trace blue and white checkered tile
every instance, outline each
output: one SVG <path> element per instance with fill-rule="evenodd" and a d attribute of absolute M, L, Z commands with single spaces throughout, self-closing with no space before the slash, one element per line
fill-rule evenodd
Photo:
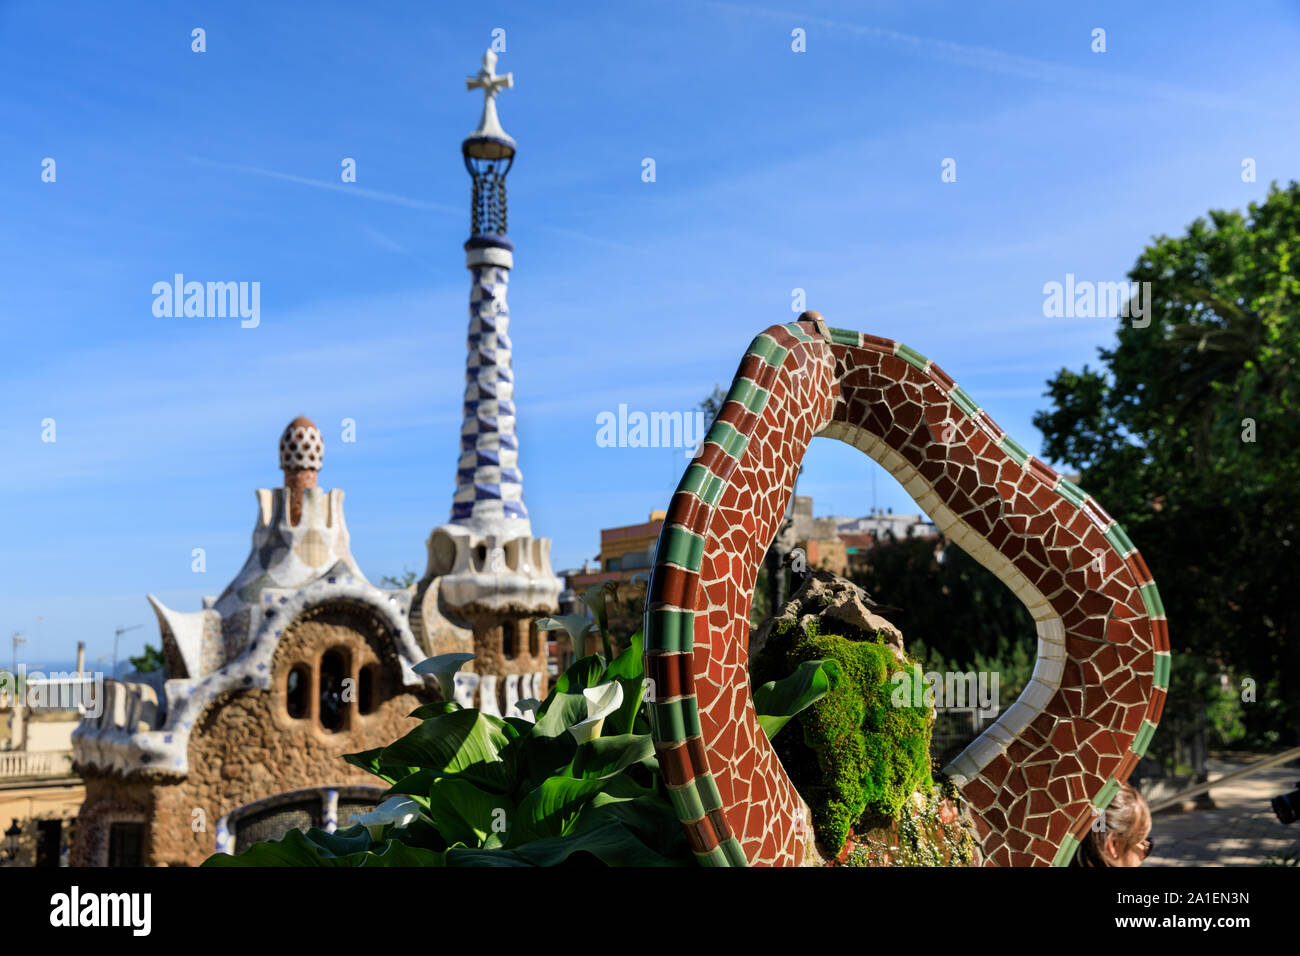
<path fill-rule="evenodd" d="M 522 477 L 518 464 L 513 377 L 511 372 L 512 346 L 508 333 L 509 315 L 506 296 L 510 271 L 502 267 L 485 265 L 471 269 L 472 279 L 467 346 L 466 379 L 461 447 L 452 512 L 452 522 L 491 525 L 511 519 L 528 520 L 523 500 Z"/>

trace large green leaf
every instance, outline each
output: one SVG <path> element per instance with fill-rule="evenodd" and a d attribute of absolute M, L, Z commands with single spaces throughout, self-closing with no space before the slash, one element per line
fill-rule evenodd
<path fill-rule="evenodd" d="M 382 800 L 394 795 L 406 795 L 412 797 L 425 811 L 429 809 L 428 789 L 439 772 L 435 770 L 426 768 L 408 775 L 395 783 L 382 796 Z"/>
<path fill-rule="evenodd" d="M 579 778 L 564 776 L 551 776 L 523 797 L 518 806 L 506 843 L 507 847 L 515 847 L 535 840 L 561 836 L 576 819 L 578 813 L 585 801 L 605 787 L 609 781 L 601 777 Z"/>
<path fill-rule="evenodd" d="M 607 778 L 623 771 L 636 764 L 653 757 L 654 753 L 653 739 L 648 735 L 619 735 L 596 738 L 579 747 L 568 770 L 569 775 L 579 778 Z"/>
<path fill-rule="evenodd" d="M 381 769 L 397 765 L 461 776 L 477 785 L 496 792 L 505 793 L 511 789 L 514 776 L 512 761 L 507 759 L 507 748 L 516 733 L 501 720 L 472 709 L 466 709 L 428 718 L 409 733 L 383 750 L 379 760 Z"/>
<path fill-rule="evenodd" d="M 535 788 L 546 778 L 563 770 L 573 758 L 577 745 L 567 728 L 587 717 L 587 705 L 585 697 L 581 693 L 552 695 L 535 724 L 529 725 L 528 732 L 510 745 L 516 773 L 514 793 L 525 793 Z"/>
<path fill-rule="evenodd" d="M 457 776 L 441 776 L 434 780 L 428 790 L 429 811 L 440 833 L 449 845 L 460 843 L 470 847 L 482 847 L 494 833 L 498 835 L 498 842 L 503 839 L 515 812 L 515 805 L 509 797 L 485 791 L 467 780 Z"/>
<path fill-rule="evenodd" d="M 546 778 L 520 800 L 506 845 L 512 847 L 536 840 L 559 836 L 567 832 L 584 806 L 595 794 L 606 791 L 626 796 L 636 796 L 645 789 L 623 771 L 653 757 L 653 743 L 649 735 L 621 735 L 594 739 L 578 747 L 571 764 L 560 773 Z"/>
<path fill-rule="evenodd" d="M 595 796 L 567 835 L 535 840 L 510 849 L 492 851 L 452 849 L 446 855 L 446 866 L 524 866 L 547 867 L 569 864 L 598 862 L 608 866 L 694 866 L 696 862 L 670 804 L 660 796 L 639 795 L 628 799 L 619 799 L 602 793 Z"/>
<path fill-rule="evenodd" d="M 631 637 L 629 645 L 607 668 L 603 680 L 616 680 L 623 686 L 623 701 L 618 710 L 605 720 L 603 731 L 604 735 L 619 735 L 635 732 L 645 691 L 645 677 L 642 633 L 638 631 Z"/>
<path fill-rule="evenodd" d="M 794 673 L 783 679 L 766 683 L 754 692 L 754 704 L 759 724 L 770 739 L 794 716 L 823 697 L 837 686 L 841 676 L 839 664 L 833 660 L 814 660 L 804 662 Z"/>
<path fill-rule="evenodd" d="M 529 735 L 535 737 L 549 737 L 568 736 L 567 732 L 568 728 L 588 717 L 587 699 L 580 690 L 576 692 L 558 692 L 550 695 Z"/>
<path fill-rule="evenodd" d="M 606 661 L 598 655 L 588 655 L 575 661 L 556 681 L 546 703 L 556 694 L 571 693 L 580 694 L 583 689 L 602 683 L 606 665 Z"/>
<path fill-rule="evenodd" d="M 629 646 L 612 661 L 610 662 L 601 682 L 616 678 L 627 679 L 642 679 L 644 675 L 644 658 L 643 653 L 644 641 L 642 632 L 639 630 L 629 638 Z"/>
<path fill-rule="evenodd" d="M 418 707 L 410 713 L 409 717 L 422 720 L 464 709 L 456 701 L 435 701 Z"/>
<path fill-rule="evenodd" d="M 360 768 L 381 778 L 390 784 L 394 784 L 408 776 L 417 768 L 402 766 L 389 766 L 384 764 L 383 757 L 385 749 L 381 747 L 357 753 L 341 755 L 344 761 Z"/>

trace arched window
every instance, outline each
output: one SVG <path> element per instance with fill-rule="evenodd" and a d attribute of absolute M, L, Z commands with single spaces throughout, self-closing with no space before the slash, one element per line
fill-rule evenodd
<path fill-rule="evenodd" d="M 540 648 L 539 632 L 536 621 L 529 622 L 529 647 L 530 655 L 534 658 L 538 657 Z"/>
<path fill-rule="evenodd" d="M 377 703 L 378 668 L 376 664 L 371 663 L 363 666 L 359 672 L 357 700 L 359 712 L 363 715 L 368 715 L 375 710 Z"/>
<path fill-rule="evenodd" d="M 287 675 L 285 693 L 286 707 L 289 717 L 296 719 L 306 718 L 308 711 L 307 704 L 311 675 L 306 665 L 298 664 L 293 667 Z"/>
<path fill-rule="evenodd" d="M 347 705 L 344 699 L 344 679 L 350 676 L 347 657 L 343 650 L 331 649 L 323 654 L 320 661 L 320 708 L 319 717 L 322 728 L 330 732 L 337 732 L 344 729 L 347 723 Z"/>
<path fill-rule="evenodd" d="M 512 660 L 517 656 L 519 648 L 518 629 L 518 622 L 508 621 L 501 625 L 502 652 L 505 660 Z"/>

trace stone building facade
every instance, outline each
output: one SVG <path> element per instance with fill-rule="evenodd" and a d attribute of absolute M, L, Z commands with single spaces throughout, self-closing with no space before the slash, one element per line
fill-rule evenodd
<path fill-rule="evenodd" d="M 86 781 L 86 797 L 78 819 L 73 865 L 196 865 L 215 852 L 236 852 L 255 840 L 279 838 L 291 827 L 346 825 L 351 814 L 369 809 L 383 789 L 375 778 L 346 763 L 341 756 L 390 743 L 417 725 L 408 714 L 422 703 L 437 699 L 436 684 L 411 670 L 429 651 L 408 622 L 412 590 L 379 588 L 367 581 L 350 554 L 342 491 L 316 487 L 323 449 L 320 433 L 308 419 L 298 418 L 285 431 L 279 448 L 285 487 L 257 490 L 258 511 L 249 558 L 222 595 L 195 612 L 175 612 L 150 595 L 159 624 L 166 668 L 161 672 L 108 683 L 105 711 L 97 720 L 85 720 L 73 735 L 75 767 Z"/>

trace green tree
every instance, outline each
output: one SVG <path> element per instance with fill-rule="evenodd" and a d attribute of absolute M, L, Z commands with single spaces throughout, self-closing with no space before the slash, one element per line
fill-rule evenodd
<path fill-rule="evenodd" d="M 726 400 L 727 392 L 715 383 L 712 392 L 699 403 L 699 407 L 705 414 L 710 426 L 716 418 Z"/>
<path fill-rule="evenodd" d="M 1195 679 L 1194 670 L 1256 681 L 1260 700 L 1243 708 L 1242 720 L 1256 743 L 1300 738 L 1300 620 L 1295 592 L 1295 555 L 1300 509 L 1300 426 L 1296 372 L 1300 357 L 1300 183 L 1272 186 L 1265 201 L 1241 211 L 1214 211 L 1192 223 L 1183 237 L 1158 236 L 1140 255 L 1128 278 L 1150 284 L 1145 323 L 1121 318 L 1115 347 L 1099 349 L 1101 369 L 1061 370 L 1047 385 L 1053 407 L 1034 418 L 1043 435 L 1045 457 L 1080 469 L 1082 485 L 1123 524 L 1157 580 L 1167 612 L 1175 658 L 1171 705 L 1177 709 L 1181 682 L 1197 707 L 1219 702 L 1213 683 Z M 1280 702 L 1263 696 L 1274 685 Z"/>
<path fill-rule="evenodd" d="M 400 576 L 386 575 L 382 576 L 380 582 L 382 587 L 393 589 L 404 589 L 408 588 L 418 580 L 416 572 L 408 568 L 404 568 Z"/>
<path fill-rule="evenodd" d="M 849 575 L 880 604 L 901 608 L 885 614 L 902 632 L 917 658 L 952 662 L 936 669 L 960 671 L 989 668 L 975 667 L 977 659 L 989 661 L 1012 657 L 1014 645 L 1024 645 L 1032 658 L 1037 636 L 1031 616 L 1013 592 L 998 578 L 955 544 L 947 543 L 938 551 L 939 537 L 908 537 L 898 541 L 887 535 L 868 552 L 865 564 Z"/>
<path fill-rule="evenodd" d="M 160 649 L 146 642 L 143 653 L 139 656 L 129 656 L 128 661 L 136 673 L 147 673 L 162 670 L 165 666 L 165 660 Z"/>

